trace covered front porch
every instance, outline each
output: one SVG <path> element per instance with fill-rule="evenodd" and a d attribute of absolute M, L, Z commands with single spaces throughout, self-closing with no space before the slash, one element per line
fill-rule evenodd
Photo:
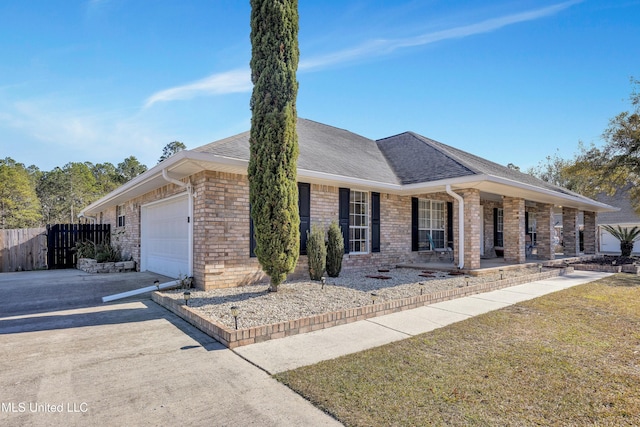
<path fill-rule="evenodd" d="M 473 188 L 462 186 L 455 188 L 447 187 L 446 195 L 441 192 L 412 195 L 420 209 L 413 217 L 418 219 L 415 235 L 420 236 L 422 220 L 422 201 L 447 200 L 446 215 L 426 211 L 432 229 L 426 233 L 439 233 L 451 252 L 451 259 L 433 256 L 433 249 L 413 258 L 410 264 L 423 265 L 425 269 L 447 269 L 456 268 L 474 275 L 482 273 L 473 273 L 491 268 L 498 269 L 513 266 L 523 267 L 529 264 L 536 265 L 541 263 L 545 266 L 564 262 L 575 257 L 595 255 L 597 250 L 597 212 L 612 210 L 612 208 L 570 192 L 564 194 L 557 191 L 527 191 L 507 185 L 483 182 Z M 421 251 L 422 247 L 414 244 L 414 250 Z M 435 224 L 440 224 L 440 231 L 435 231 Z M 435 248 L 445 247 L 436 243 Z M 432 240 L 427 248 L 432 249 Z"/>

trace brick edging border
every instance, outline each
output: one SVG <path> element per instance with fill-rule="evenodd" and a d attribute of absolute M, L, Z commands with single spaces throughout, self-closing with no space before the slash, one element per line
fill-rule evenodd
<path fill-rule="evenodd" d="M 166 296 L 159 292 L 152 292 L 152 300 L 180 317 L 227 347 L 231 349 L 238 347 L 313 331 L 416 308 L 435 303 L 505 288 L 538 280 L 542 280 L 567 274 L 574 271 L 573 266 L 559 268 L 544 272 L 469 286 L 455 288 L 428 294 L 387 301 L 365 306 L 351 308 L 288 321 L 236 330 L 228 328 L 184 305 L 181 301 Z"/>
<path fill-rule="evenodd" d="M 640 276 L 640 266 L 632 264 L 614 265 L 587 264 L 586 264 L 570 264 L 575 270 L 586 271 L 611 272 L 609 273 L 622 273 L 620 272 L 635 274 Z"/>

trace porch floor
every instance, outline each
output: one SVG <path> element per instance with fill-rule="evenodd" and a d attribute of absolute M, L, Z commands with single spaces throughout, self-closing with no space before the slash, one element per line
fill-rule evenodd
<path fill-rule="evenodd" d="M 465 269 L 459 270 L 471 276 L 479 276 L 496 273 L 500 270 L 514 270 L 526 268 L 533 268 L 540 264 L 544 267 L 554 267 L 561 266 L 566 263 L 572 263 L 580 260 L 594 257 L 594 255 L 566 256 L 557 253 L 555 259 L 551 260 L 538 260 L 535 256 L 527 258 L 525 263 L 508 263 L 502 257 L 480 260 L 480 268 L 472 270 Z M 425 270 L 450 271 L 458 269 L 457 264 L 441 260 L 422 263 L 400 264 L 395 267 L 400 268 L 409 268 Z"/>

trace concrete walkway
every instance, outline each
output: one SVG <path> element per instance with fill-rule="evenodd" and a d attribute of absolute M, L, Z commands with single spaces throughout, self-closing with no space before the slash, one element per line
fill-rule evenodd
<path fill-rule="evenodd" d="M 610 273 L 576 271 L 568 275 L 524 284 L 472 296 L 461 298 L 375 318 L 308 333 L 237 348 L 235 352 L 247 360 L 271 374 L 278 373 L 379 346 L 433 330 L 465 319 L 527 300 L 610 276 Z"/>

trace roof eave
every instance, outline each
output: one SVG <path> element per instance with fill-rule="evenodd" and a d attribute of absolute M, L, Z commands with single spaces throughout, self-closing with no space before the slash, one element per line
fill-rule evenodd
<path fill-rule="evenodd" d="M 575 196 L 564 194 L 540 187 L 487 174 L 476 174 L 460 177 L 422 183 L 404 184 L 382 182 L 298 168 L 298 179 L 312 183 L 361 189 L 403 195 L 440 192 L 445 191 L 446 185 L 451 185 L 452 190 L 460 190 L 468 188 L 476 188 L 481 191 L 507 196 L 524 198 L 533 201 L 597 212 L 617 212 L 618 208 L 577 195 Z M 169 184 L 162 176 L 163 168 L 175 179 L 182 179 L 204 170 L 210 170 L 247 175 L 248 160 L 220 156 L 209 153 L 184 150 L 155 166 L 82 210 L 80 215 L 93 216 L 106 208 L 120 204 L 160 187 Z"/>
<path fill-rule="evenodd" d="M 163 178 L 162 171 L 166 169 L 172 178 L 179 180 L 214 166 L 216 170 L 221 170 L 233 173 L 246 173 L 247 162 L 242 160 L 217 156 L 205 153 L 183 150 L 160 163 L 103 197 L 87 206 L 80 212 L 79 216 L 92 216 L 102 211 L 106 208 L 111 207 L 140 196 L 170 183 Z"/>

